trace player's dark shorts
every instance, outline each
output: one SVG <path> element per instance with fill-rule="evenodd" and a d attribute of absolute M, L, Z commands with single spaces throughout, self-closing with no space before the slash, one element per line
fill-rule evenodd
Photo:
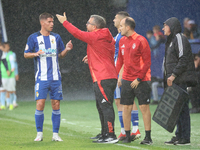
<path fill-rule="evenodd" d="M 151 89 L 148 83 L 146 82 L 148 81 L 143 81 L 140 83 L 139 84 L 137 88 L 136 89 L 131 88 L 130 83 L 131 85 L 132 81 L 122 80 L 122 84 L 121 97 L 120 104 L 125 105 L 132 105 L 134 102 L 134 98 L 137 97 L 139 105 L 148 104 L 150 103 L 150 99 Z"/>

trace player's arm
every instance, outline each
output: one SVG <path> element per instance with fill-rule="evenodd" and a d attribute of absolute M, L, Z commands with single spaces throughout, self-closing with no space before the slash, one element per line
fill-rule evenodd
<path fill-rule="evenodd" d="M 87 64 L 88 64 L 88 59 L 87 54 L 83 59 L 82 61 Z"/>
<path fill-rule="evenodd" d="M 13 54 L 9 56 L 9 59 L 11 68 L 11 72 L 14 72 L 15 70 L 15 65 L 14 58 L 14 54 Z"/>
<path fill-rule="evenodd" d="M 122 76 L 124 68 L 124 65 L 123 65 L 119 73 L 118 81 L 117 85 L 119 86 L 117 87 L 121 87 L 122 84 L 121 79 L 122 81 Z"/>
<path fill-rule="evenodd" d="M 124 63 L 123 60 L 122 52 L 121 47 L 121 43 L 120 45 L 121 41 L 121 39 L 119 45 L 118 57 L 116 65 L 116 68 L 118 75 Z"/>
<path fill-rule="evenodd" d="M 67 54 L 73 47 L 73 45 L 71 41 L 71 39 L 66 45 L 65 49 L 60 53 L 58 55 L 59 58 L 64 58 Z"/>
<path fill-rule="evenodd" d="M 141 43 L 139 49 L 140 47 L 141 55 L 142 59 L 144 64 L 142 68 L 141 69 L 140 73 L 138 77 L 139 79 L 143 79 L 145 76 L 147 72 L 150 68 L 151 64 L 151 53 L 149 45 L 147 41 L 143 36 L 140 40 L 141 40 Z"/>
<path fill-rule="evenodd" d="M 17 82 L 19 80 L 18 67 L 17 61 L 15 61 L 15 78 Z"/>
<path fill-rule="evenodd" d="M 19 80 L 18 69 L 18 65 L 16 55 L 13 51 L 14 62 L 15 74 L 15 78 L 17 82 Z"/>
<path fill-rule="evenodd" d="M 56 14 L 58 15 L 56 15 L 58 19 L 68 31 L 70 33 L 76 38 L 80 40 L 89 44 L 93 42 L 94 38 L 96 38 L 96 34 L 93 32 L 88 32 L 82 31 L 73 25 L 69 22 L 68 23 L 67 18 L 64 12 L 63 16 L 61 15 Z"/>
<path fill-rule="evenodd" d="M 28 59 L 40 56 L 40 54 L 43 54 L 45 52 L 39 51 L 35 53 L 27 52 L 29 53 L 24 53 L 24 57 L 27 59 Z"/>
<path fill-rule="evenodd" d="M 28 37 L 30 38 L 28 38 L 24 53 L 24 57 L 27 59 L 29 59 L 40 56 L 40 54 L 43 54 L 44 52 L 42 50 L 37 52 L 35 52 L 34 40 L 32 35 L 30 36 Z"/>

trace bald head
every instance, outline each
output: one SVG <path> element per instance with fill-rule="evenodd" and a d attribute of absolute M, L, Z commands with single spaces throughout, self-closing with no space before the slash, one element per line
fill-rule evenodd
<path fill-rule="evenodd" d="M 127 37 L 132 35 L 134 31 L 135 27 L 135 22 L 133 18 L 129 17 L 122 19 L 120 23 L 120 28 L 119 29 L 121 33 L 121 35 L 126 36 L 127 36 Z"/>
<path fill-rule="evenodd" d="M 131 30 L 134 30 L 136 25 L 135 22 L 136 21 L 132 18 L 130 17 L 126 17 L 128 18 L 125 18 L 125 26 L 129 26 Z"/>

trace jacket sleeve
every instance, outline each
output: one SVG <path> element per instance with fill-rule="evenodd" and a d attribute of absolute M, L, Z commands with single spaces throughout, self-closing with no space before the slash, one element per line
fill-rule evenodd
<path fill-rule="evenodd" d="M 119 74 L 120 71 L 123 64 L 123 58 L 120 44 L 121 40 L 120 39 L 119 46 L 118 57 L 116 65 L 117 74 Z"/>
<path fill-rule="evenodd" d="M 151 53 L 149 45 L 146 39 L 142 37 L 140 40 L 141 42 L 140 47 L 142 60 L 144 65 L 142 66 L 139 77 L 137 78 L 143 79 L 145 76 L 147 72 L 150 68 L 151 64 Z"/>
<path fill-rule="evenodd" d="M 63 25 L 68 31 L 70 33 L 76 38 L 80 40 L 89 44 L 91 44 L 94 39 L 95 38 L 96 38 L 95 32 L 88 32 L 82 31 L 67 21 L 65 21 L 64 20 Z"/>
<path fill-rule="evenodd" d="M 174 45 L 176 53 L 178 57 L 178 62 L 174 69 L 173 68 L 173 73 L 175 76 L 179 76 L 180 75 L 187 70 L 187 66 L 189 59 L 189 50 L 191 50 L 190 45 L 187 39 L 180 34 L 177 34 L 175 39 L 174 41 L 175 47 Z"/>

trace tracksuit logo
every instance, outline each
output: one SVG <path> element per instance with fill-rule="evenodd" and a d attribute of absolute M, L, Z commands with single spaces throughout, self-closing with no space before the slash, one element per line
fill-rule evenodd
<path fill-rule="evenodd" d="M 106 101 L 104 98 L 101 102 L 101 103 L 105 103 Z"/>

